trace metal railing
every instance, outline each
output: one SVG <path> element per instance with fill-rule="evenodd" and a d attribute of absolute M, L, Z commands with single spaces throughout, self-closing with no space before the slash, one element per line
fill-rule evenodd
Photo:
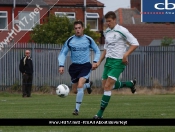
<path fill-rule="evenodd" d="M 33 86 L 37 86 L 37 87 L 45 85 L 50 86 L 56 86 L 62 83 L 64 83 L 70 86 L 71 83 L 69 74 L 67 69 L 71 63 L 70 54 L 68 54 L 65 64 L 65 72 L 62 76 L 58 72 L 58 57 L 60 50 L 62 46 L 53 44 L 26 44 L 21 43 L 15 45 L 11 50 L 3 49 L 0 52 L 0 56 L 4 56 L 0 60 L 0 90 L 3 90 L 15 84 L 21 85 L 22 81 L 21 73 L 19 71 L 19 66 L 20 60 L 23 56 L 26 49 L 30 49 L 33 62 L 34 69 L 33 80 Z M 163 46 L 149 46 L 145 47 L 140 47 L 130 55 L 128 59 L 129 63 L 122 75 L 121 81 L 130 80 L 136 78 L 137 80 L 137 84 L 141 86 L 152 86 L 158 83 L 162 86 L 170 87 L 175 85 L 175 46 L 161 47 Z M 103 71 L 105 61 L 103 61 L 101 65 L 96 70 L 91 72 L 90 80 L 94 80 L 94 86 L 101 87 L 101 78 Z M 93 50 L 91 53 L 91 61 L 93 60 L 94 56 Z M 99 47 L 102 53 L 104 49 L 102 44 Z"/>

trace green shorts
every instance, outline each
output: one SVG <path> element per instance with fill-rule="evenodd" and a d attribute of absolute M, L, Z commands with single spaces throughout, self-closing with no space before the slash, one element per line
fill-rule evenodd
<path fill-rule="evenodd" d="M 104 66 L 104 69 L 102 77 L 103 80 L 107 79 L 109 77 L 117 81 L 120 75 L 124 70 L 125 68 L 125 64 L 122 63 L 122 59 L 107 58 L 106 57 L 106 62 Z"/>

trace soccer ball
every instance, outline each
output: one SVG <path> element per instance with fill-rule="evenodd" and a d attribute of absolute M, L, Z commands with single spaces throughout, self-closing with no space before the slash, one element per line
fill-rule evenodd
<path fill-rule="evenodd" d="M 61 85 L 57 86 L 56 90 L 56 94 L 60 97 L 64 97 L 68 96 L 69 92 L 70 91 L 68 86 L 64 84 L 59 84 Z"/>

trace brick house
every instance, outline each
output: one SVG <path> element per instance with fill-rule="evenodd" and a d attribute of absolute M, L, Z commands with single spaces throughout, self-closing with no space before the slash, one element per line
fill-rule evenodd
<path fill-rule="evenodd" d="M 60 15 L 67 15 L 67 17 L 71 20 L 83 20 L 84 22 L 84 5 L 83 0 L 59 0 L 55 5 L 55 0 L 38 0 L 31 3 L 32 0 L 15 0 L 16 2 L 14 7 L 14 0 L 0 0 L 0 33 L 1 37 L 0 38 L 0 42 L 4 41 L 4 39 L 14 42 L 28 42 L 30 38 L 30 33 L 32 29 L 30 29 L 36 25 L 34 24 L 42 24 L 45 17 L 49 16 L 49 14 Z M 99 2 L 96 0 L 87 0 L 86 3 L 86 20 L 87 24 L 90 24 L 92 30 L 99 32 L 102 32 L 103 28 L 103 12 L 104 4 Z M 31 19 L 30 14 L 36 8 L 36 4 L 40 6 L 42 6 L 37 10 L 42 9 L 39 13 L 35 15 L 33 19 Z M 17 25 L 21 25 L 22 29 L 17 35 L 13 32 L 12 31 L 13 28 L 17 29 L 16 23 Z M 9 38 L 7 38 L 11 33 L 13 33 L 13 37 Z M 48 10 L 50 6 L 51 6 L 54 5 L 49 11 Z M 29 7 L 28 5 L 30 3 L 30 5 Z"/>
<path fill-rule="evenodd" d="M 16 0 L 16 1 L 15 5 L 13 0 L 0 0 L 0 42 L 4 42 L 4 38 L 6 41 L 7 42 L 28 42 L 30 37 L 29 35 L 32 28 L 36 24 L 41 24 L 43 20 L 43 19 L 48 15 L 44 13 L 47 12 L 48 8 L 48 5 L 42 0 L 32 1 L 31 3 L 31 0 Z"/>
<path fill-rule="evenodd" d="M 82 20 L 84 23 L 85 17 L 84 12 L 85 10 L 84 5 L 84 1 L 82 0 L 59 0 L 57 4 L 55 4 L 55 5 L 50 11 L 51 14 L 60 15 L 67 15 L 67 17 L 73 20 Z M 103 29 L 103 12 L 104 4 L 96 0 L 86 0 L 86 18 L 87 24 L 90 24 L 92 30 L 97 31 L 102 31 Z M 43 0 L 47 3 L 52 5 L 52 2 L 49 0 Z"/>
<path fill-rule="evenodd" d="M 131 8 L 136 8 L 140 13 L 141 11 L 141 0 L 130 0 L 131 6 Z"/>
<path fill-rule="evenodd" d="M 141 22 L 141 18 L 140 11 L 136 8 L 120 8 L 115 11 L 117 18 L 117 23 L 120 24 L 145 24 Z"/>

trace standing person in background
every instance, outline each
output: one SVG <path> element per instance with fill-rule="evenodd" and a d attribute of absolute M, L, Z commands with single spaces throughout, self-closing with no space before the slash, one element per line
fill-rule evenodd
<path fill-rule="evenodd" d="M 22 74 L 22 97 L 31 97 L 32 84 L 33 76 L 33 64 L 32 60 L 30 56 L 30 50 L 26 50 L 25 52 L 25 56 L 20 60 L 19 69 Z"/>
<path fill-rule="evenodd" d="M 106 29 L 105 36 L 105 41 L 104 50 L 101 56 L 100 60 L 97 64 L 97 68 L 99 66 L 102 61 L 106 58 L 106 62 L 104 66 L 104 69 L 102 77 L 103 81 L 102 80 L 102 85 L 104 89 L 104 93 L 101 100 L 100 110 L 97 113 L 93 118 L 96 119 L 101 119 L 104 111 L 108 104 L 110 100 L 111 94 L 111 90 L 113 89 L 117 89 L 121 88 L 126 87 L 130 88 L 132 93 L 136 93 L 135 85 L 137 80 L 133 80 L 124 82 L 120 82 L 119 79 L 120 74 L 124 71 L 125 68 L 128 63 L 128 57 L 139 45 L 138 41 L 137 40 L 127 29 L 122 26 L 118 25 L 116 19 L 116 15 L 114 12 L 110 11 L 105 16 L 106 21 L 108 28 Z M 126 52 L 128 45 L 130 46 L 128 50 Z"/>
<path fill-rule="evenodd" d="M 71 57 L 72 63 L 69 68 L 69 73 L 71 77 L 72 84 L 72 88 L 74 91 L 75 94 L 77 91 L 75 110 L 73 111 L 73 115 L 78 115 L 79 113 L 80 106 L 82 102 L 84 94 L 84 89 L 88 88 L 87 89 L 89 94 L 91 93 L 91 87 L 92 83 L 89 83 L 89 78 L 91 70 L 95 70 L 97 67 L 97 61 L 99 61 L 100 55 L 100 51 L 97 45 L 92 38 L 88 36 L 83 33 L 84 30 L 83 23 L 82 21 L 75 21 L 74 24 L 75 35 L 71 36 L 65 43 L 60 53 L 58 58 L 59 64 L 59 73 L 62 74 L 64 73 L 64 65 L 67 53 L 68 53 L 69 50 L 71 53 Z M 93 64 L 90 63 L 90 48 L 92 48 L 93 49 L 95 53 L 95 57 L 93 61 Z"/>

